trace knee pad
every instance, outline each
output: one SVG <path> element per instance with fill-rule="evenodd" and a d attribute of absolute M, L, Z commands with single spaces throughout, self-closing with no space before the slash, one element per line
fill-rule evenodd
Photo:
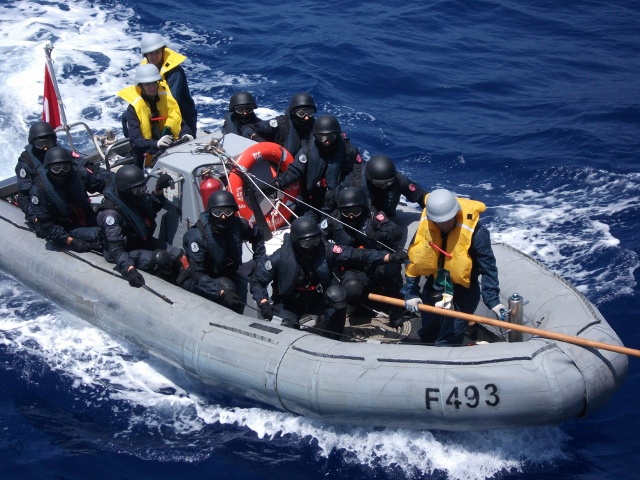
<path fill-rule="evenodd" d="M 227 277 L 218 277 L 214 279 L 216 282 L 220 284 L 222 290 L 228 291 L 232 291 L 238 294 L 237 290 L 238 290 L 236 285 L 234 281 Z"/>
<path fill-rule="evenodd" d="M 174 262 L 170 254 L 166 250 L 160 249 L 156 249 L 152 254 L 150 259 L 149 268 L 150 273 L 161 276 L 165 275 L 166 276 L 170 275 L 173 271 L 173 266 Z"/>
<path fill-rule="evenodd" d="M 346 309 L 347 305 L 347 291 L 342 287 L 338 285 L 332 285 L 324 292 L 325 301 L 327 305 L 337 310 L 341 310 Z"/>
<path fill-rule="evenodd" d="M 359 280 L 355 278 L 348 278 L 342 282 L 342 286 L 346 293 L 347 300 L 351 304 L 355 304 L 359 303 L 362 299 L 364 288 L 363 283 Z"/>

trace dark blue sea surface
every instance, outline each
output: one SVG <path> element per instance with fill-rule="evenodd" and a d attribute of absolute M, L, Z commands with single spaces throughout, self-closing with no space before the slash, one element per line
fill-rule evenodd
<path fill-rule="evenodd" d="M 153 0 L 52 1 L 0 0 L 0 47 L 4 88 L 0 95 L 0 178 L 12 175 L 16 160 L 25 143 L 28 124 L 40 116 L 45 42 L 53 41 L 57 74 L 69 121 L 83 120 L 99 131 L 118 127 L 123 105 L 114 94 L 130 82 L 141 33 L 157 31 L 168 39 L 170 46 L 189 57 L 185 66 L 199 111 L 199 129 L 219 128 L 231 94 L 239 89 L 252 91 L 265 116 L 283 112 L 294 92 L 312 92 L 321 113 L 333 113 L 365 158 L 382 152 L 395 159 L 398 168 L 428 190 L 444 187 L 487 203 L 483 220 L 494 238 L 530 254 L 576 285 L 600 310 L 627 346 L 640 348 L 638 268 L 640 264 L 640 81 L 640 3 L 631 1 L 376 1 L 358 2 L 322 1 L 241 2 Z M 640 479 L 639 360 L 630 358 L 628 379 L 606 406 L 589 417 L 539 429 L 459 433 L 339 428 L 277 412 L 209 391 L 160 361 L 74 317 L 0 272 L 0 478 L 111 479 L 115 478 L 270 479 L 482 479 Z"/>

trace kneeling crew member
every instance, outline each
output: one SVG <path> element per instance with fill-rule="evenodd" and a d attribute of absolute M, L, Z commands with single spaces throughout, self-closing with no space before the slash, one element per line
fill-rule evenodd
<path fill-rule="evenodd" d="M 251 291 L 264 319 L 271 320 L 275 314 L 281 317 L 284 325 L 299 329 L 299 319 L 305 313 L 322 315 L 320 332 L 331 338 L 339 339 L 343 332 L 346 318 L 346 292 L 344 288 L 333 284 L 333 270 L 343 268 L 370 268 L 388 262 L 403 262 L 406 258 L 406 251 L 390 254 L 383 251 L 343 247 L 323 239 L 319 225 L 309 216 L 296 218 L 292 224 L 290 233 L 285 234 L 282 246 L 259 264 L 251 280 Z M 273 298 L 274 304 L 270 303 L 267 287 L 272 282 Z"/>
<path fill-rule="evenodd" d="M 253 258 L 256 263 L 260 262 L 266 254 L 263 235 L 260 229 L 237 215 L 238 205 L 233 195 L 224 189 L 211 194 L 207 203 L 207 211 L 202 213 L 197 223 L 186 232 L 183 239 L 183 246 L 188 259 L 189 266 L 180 276 L 178 282 L 181 287 L 229 308 L 241 314 L 245 305 L 238 294 L 238 289 L 233 279 L 242 262 L 243 242 L 250 242 L 253 250 Z"/>

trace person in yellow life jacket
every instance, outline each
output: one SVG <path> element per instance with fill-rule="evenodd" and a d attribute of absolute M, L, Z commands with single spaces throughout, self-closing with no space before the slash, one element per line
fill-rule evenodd
<path fill-rule="evenodd" d="M 187 58 L 187 57 L 167 47 L 164 39 L 159 33 L 147 33 L 142 36 L 140 46 L 143 57 L 142 64 L 149 63 L 155 65 L 163 79 L 166 83 L 179 106 L 181 114 L 190 131 L 189 133 L 195 138 L 197 127 L 197 110 L 188 85 L 187 77 L 182 64 Z"/>
<path fill-rule="evenodd" d="M 169 147 L 176 139 L 188 140 L 194 139 L 181 116 L 180 109 L 165 83 L 161 79 L 158 69 L 153 64 L 138 65 L 135 71 L 135 84 L 118 91 L 118 95 L 129 104 L 126 113 L 126 123 L 136 165 L 143 169 L 146 156 L 152 156 Z"/>
<path fill-rule="evenodd" d="M 405 273 L 405 283 L 401 292 L 404 296 L 406 309 L 413 312 L 419 312 L 418 304 L 425 303 L 444 308 L 450 308 L 467 313 L 474 313 L 482 295 L 483 302 L 500 318 L 504 318 L 507 309 L 500 303 L 498 274 L 495 257 L 491 247 L 489 231 L 479 222 L 481 213 L 487 209 L 483 203 L 463 198 L 456 198 L 449 190 L 438 189 L 427 195 L 423 214 L 413 242 L 408 251 L 409 261 Z M 422 311 L 422 327 L 418 333 L 422 342 L 441 346 L 462 344 L 468 322 Z M 420 280 L 422 276 L 427 278 L 420 292 Z M 478 280 L 482 274 L 482 286 Z"/>

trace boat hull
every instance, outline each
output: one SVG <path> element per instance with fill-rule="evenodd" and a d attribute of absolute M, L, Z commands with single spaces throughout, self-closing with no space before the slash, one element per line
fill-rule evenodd
<path fill-rule="evenodd" d="M 451 430 L 472 430 L 554 424 L 589 413 L 604 405 L 623 382 L 627 372 L 627 356 L 538 338 L 516 343 L 505 342 L 456 348 L 401 344 L 340 342 L 233 312 L 154 277 L 145 274 L 149 290 L 132 288 L 114 273 L 113 267 L 96 254 L 71 254 L 52 249 L 24 227 L 22 212 L 8 203 L 0 201 L 0 268 L 37 292 L 95 326 L 127 340 L 178 367 L 210 386 L 289 412 L 335 424 Z M 619 345 L 620 340 L 596 308 L 570 285 L 527 256 L 507 246 L 494 244 L 503 295 L 519 292 L 525 299 L 528 322 L 545 329 Z"/>

